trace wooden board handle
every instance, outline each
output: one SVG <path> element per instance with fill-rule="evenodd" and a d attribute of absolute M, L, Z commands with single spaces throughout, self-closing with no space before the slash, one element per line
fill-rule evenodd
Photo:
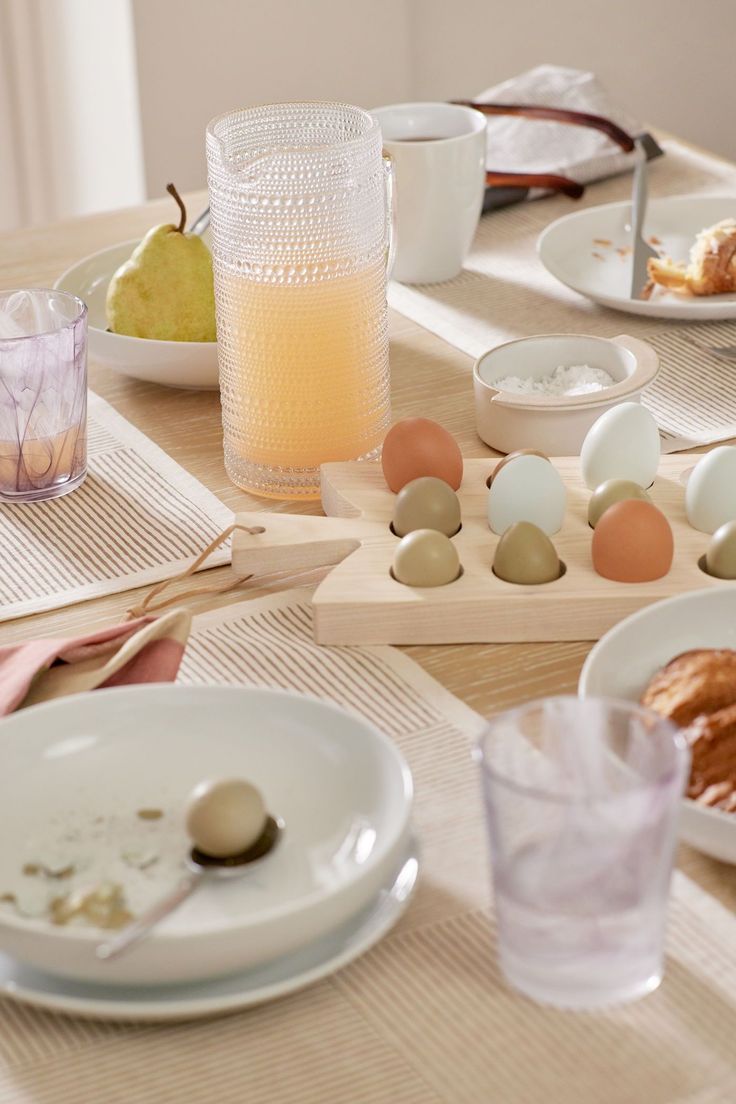
<path fill-rule="evenodd" d="M 238 531 L 233 534 L 232 565 L 236 573 L 259 575 L 284 571 L 299 572 L 322 566 L 339 563 L 359 547 L 365 538 L 385 535 L 385 526 L 382 522 L 327 517 L 264 513 L 237 514 L 236 522 L 257 531 L 251 534 Z"/>

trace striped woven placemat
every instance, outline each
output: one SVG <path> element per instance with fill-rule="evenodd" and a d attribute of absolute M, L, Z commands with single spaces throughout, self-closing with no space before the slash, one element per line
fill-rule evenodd
<path fill-rule="evenodd" d="M 88 411 L 89 474 L 80 488 L 63 498 L 27 504 L 0 504 L 0 621 L 6 620 L 161 581 L 179 572 L 232 521 L 232 513 L 214 495 L 100 397 L 90 393 Z M 229 548 L 221 548 L 206 562 L 208 567 L 230 562 Z"/>
<path fill-rule="evenodd" d="M 7 1001 L 0 1004 L 0 1103 L 5 1104 L 310 1104 L 723 1104 L 736 1100 L 736 919 L 681 874 L 675 877 L 670 916 L 667 971 L 660 990 L 636 1004 L 594 1014 L 563 1013 L 539 1007 L 509 991 L 498 972 L 479 786 L 469 749 L 482 721 L 403 654 L 389 647 L 322 648 L 313 644 L 309 593 L 295 591 L 233 606 L 197 617 L 179 680 L 184 683 L 224 682 L 276 686 L 323 696 L 364 714 L 392 736 L 409 760 L 416 784 L 415 823 L 422 844 L 423 866 L 416 898 L 394 931 L 360 960 L 309 989 L 275 1003 L 224 1019 L 158 1027 L 89 1023 L 38 1012 Z"/>
<path fill-rule="evenodd" d="M 662 432 L 664 452 L 678 451 L 736 436 L 736 364 L 711 353 L 711 346 L 736 344 L 736 323 L 687 323 L 626 314 L 596 305 L 561 284 L 541 265 L 535 248 L 539 234 L 555 219 L 584 207 L 630 199 L 631 175 L 623 175 L 590 185 L 583 199 L 573 205 L 562 195 L 524 203 L 493 213 L 481 220 L 473 248 L 461 274 L 447 283 L 414 287 L 391 283 L 388 296 L 391 306 L 475 358 L 503 341 L 539 333 L 584 333 L 609 337 L 624 333 L 650 341 L 660 354 L 661 372 L 653 387 L 644 392 L 643 402 L 653 411 Z M 736 194 L 736 168 L 671 141 L 663 143 L 667 156 L 650 163 L 649 180 L 651 196 L 686 194 Z"/>

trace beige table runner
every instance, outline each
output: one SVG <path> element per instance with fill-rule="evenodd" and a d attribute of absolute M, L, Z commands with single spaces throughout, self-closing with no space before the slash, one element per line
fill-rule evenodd
<path fill-rule="evenodd" d="M 79 490 L 56 500 L 22 505 L 0 504 L 0 621 L 55 608 L 160 581 L 178 573 L 232 521 L 232 512 L 197 480 L 97 395 L 90 394 L 88 422 L 89 475 Z M 208 567 L 230 562 L 229 548 L 221 548 L 206 562 Z"/>
<path fill-rule="evenodd" d="M 197 618 L 180 681 L 275 685 L 322 695 L 364 713 L 394 737 L 410 763 L 416 783 L 415 823 L 423 845 L 423 869 L 416 898 L 395 930 L 363 958 L 331 978 L 279 1002 L 224 1019 L 158 1028 L 81 1022 L 0 1002 L 0 1104 L 513 1104 L 724 1104 L 736 1100 L 736 919 L 681 874 L 674 883 L 666 979 L 658 992 L 636 1004 L 596 1015 L 567 1014 L 540 1008 L 508 991 L 497 971 L 478 779 L 468 751 L 481 720 L 401 653 L 387 647 L 325 649 L 313 645 L 308 594 L 298 591 L 239 604 Z"/>
<path fill-rule="evenodd" d="M 558 282 L 539 262 L 536 252 L 537 237 L 553 220 L 582 208 L 631 198 L 631 175 L 623 175 L 589 186 L 583 199 L 574 203 L 561 195 L 523 203 L 483 217 L 463 273 L 448 283 L 418 287 L 390 283 L 390 306 L 474 357 L 506 340 L 538 333 L 573 332 L 612 336 L 623 332 L 652 341 L 661 356 L 662 373 L 643 399 L 656 416 L 663 433 L 665 451 L 674 451 L 736 436 L 736 365 L 711 355 L 707 346 L 736 344 L 736 323 L 687 323 L 634 316 L 598 306 Z M 652 197 L 691 193 L 736 194 L 736 167 L 692 151 L 676 142 L 666 142 L 666 156 L 649 163 L 649 190 Z"/>

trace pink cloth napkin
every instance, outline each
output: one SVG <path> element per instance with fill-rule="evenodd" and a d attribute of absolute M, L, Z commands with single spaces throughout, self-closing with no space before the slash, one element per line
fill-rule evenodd
<path fill-rule="evenodd" d="M 159 617 L 146 616 L 81 637 L 68 639 L 47 638 L 0 648 L 0 717 L 19 708 L 69 694 L 99 688 L 137 683 L 168 682 L 175 680 L 185 648 L 192 617 L 187 610 L 175 609 Z"/>

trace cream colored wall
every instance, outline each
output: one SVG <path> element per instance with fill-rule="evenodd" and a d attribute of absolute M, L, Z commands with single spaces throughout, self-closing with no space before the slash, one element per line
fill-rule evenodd
<path fill-rule="evenodd" d="M 47 222 L 72 215 L 140 202 L 145 197 L 133 32 L 129 0 L 0 0 L 0 229 Z"/>
<path fill-rule="evenodd" d="M 0 183 L 0 229 L 139 201 L 143 194 L 160 195 L 170 179 L 184 190 L 205 184 L 204 130 L 209 117 L 234 107 L 271 100 L 335 98 L 370 106 L 404 99 L 467 96 L 542 61 L 594 69 L 624 107 L 640 117 L 736 160 L 736 130 L 732 118 L 731 70 L 736 29 L 736 0 L 459 0 L 194 0 L 0 0 Z"/>
<path fill-rule="evenodd" d="M 205 183 L 204 131 L 210 117 L 250 103 L 306 99 L 335 99 L 370 106 L 405 98 L 409 95 L 407 3 L 401 0 L 259 0 L 133 0 L 147 186 L 150 196 L 162 194 L 169 179 L 182 189 L 194 188 Z"/>
<path fill-rule="evenodd" d="M 184 189 L 205 183 L 203 132 L 209 117 L 236 106 L 271 100 L 335 98 L 370 106 L 406 98 L 444 98 L 469 95 L 543 61 L 594 69 L 622 104 L 637 116 L 736 159 L 736 128 L 732 123 L 731 73 L 736 35 L 736 0 L 485 0 L 263 0 L 133 0 L 148 194 L 160 194 L 171 177 Z"/>
<path fill-rule="evenodd" d="M 736 0 L 411 0 L 411 64 L 415 92 L 421 98 L 467 97 L 544 61 L 594 71 L 618 101 L 636 116 L 736 160 L 736 127 L 734 123 L 732 81 L 736 35 Z"/>

